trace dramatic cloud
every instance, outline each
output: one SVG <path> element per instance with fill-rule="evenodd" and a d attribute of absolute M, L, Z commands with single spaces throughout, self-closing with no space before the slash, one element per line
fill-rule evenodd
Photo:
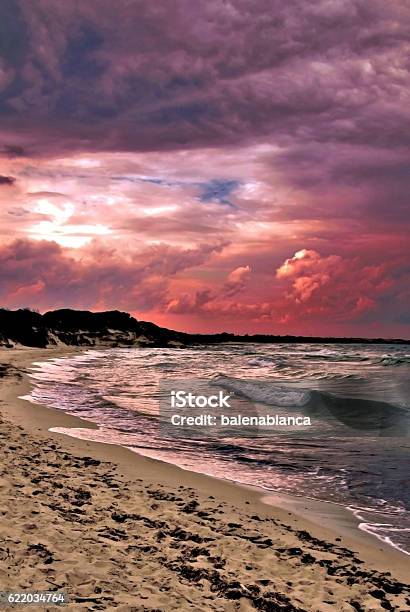
<path fill-rule="evenodd" d="M 402 281 L 406 282 L 409 273 L 406 267 L 394 270 L 391 265 L 385 264 L 361 267 L 358 260 L 348 260 L 336 255 L 322 256 L 316 251 L 303 249 L 282 264 L 276 271 L 276 277 L 291 284 L 285 294 L 283 322 L 288 322 L 293 318 L 315 319 L 318 315 L 336 321 L 363 321 L 375 311 L 379 320 L 384 318 L 387 313 L 377 312 L 384 309 L 383 299 L 395 297 L 402 291 Z"/>
<path fill-rule="evenodd" d="M 408 314 L 404 305 L 408 297 L 409 173 L 410 121 L 409 43 L 410 5 L 403 0 L 319 0 L 312 2 L 269 0 L 178 0 L 171 2 L 92 0 L 81 2 L 4 0 L 0 5 L 0 249 L 3 258 L 0 273 L 1 300 L 5 305 L 114 307 L 130 309 L 167 326 L 202 331 L 221 329 L 290 333 L 410 335 Z"/>
<path fill-rule="evenodd" d="M 112 0 L 90 0 L 86 3 L 62 3 L 58 0 L 38 0 L 34 3 L 8 1 L 1 6 L 1 21 L 8 34 L 9 45 L 3 51 L 0 75 L 3 111 L 16 128 L 35 123 L 42 128 L 32 130 L 32 147 L 45 148 L 44 127 L 51 147 L 57 147 L 61 129 L 67 137 L 64 147 L 138 150 L 200 146 L 271 134 L 285 144 L 290 138 L 325 141 L 332 140 L 387 144 L 394 139 L 408 144 L 408 135 L 394 122 L 385 120 L 393 114 L 403 117 L 406 112 L 407 41 L 410 7 L 403 1 L 364 0 L 301 2 L 223 0 L 179 0 L 175 3 L 134 2 L 118 0 L 113 8 Z"/>
<path fill-rule="evenodd" d="M 312 294 L 329 283 L 331 279 L 335 277 L 342 261 L 341 257 L 333 255 L 322 258 L 316 251 L 303 249 L 295 254 L 291 259 L 287 259 L 284 263 L 276 272 L 277 279 L 292 279 L 293 296 L 296 302 L 307 302 L 312 296 Z"/>
<path fill-rule="evenodd" d="M 42 241 L 17 240 L 0 248 L 0 298 L 7 296 L 7 303 L 12 306 L 20 307 L 34 302 L 43 308 L 68 306 L 102 309 L 120 307 L 137 312 L 143 312 L 152 308 L 166 298 L 168 285 L 166 281 L 176 274 L 204 262 L 211 254 L 219 252 L 223 245 L 203 245 L 196 249 L 182 250 L 159 244 L 145 249 L 129 258 L 116 251 L 106 249 L 97 245 L 80 259 L 76 259 L 72 253 L 63 251 L 62 247 L 53 242 Z"/>

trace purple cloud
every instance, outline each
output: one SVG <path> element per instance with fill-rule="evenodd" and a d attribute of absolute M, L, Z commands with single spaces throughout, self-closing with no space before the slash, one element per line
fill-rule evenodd
<path fill-rule="evenodd" d="M 10 176 L 6 176 L 0 175 L 0 186 L 2 185 L 11 186 L 15 183 L 16 179 L 15 178 Z"/>

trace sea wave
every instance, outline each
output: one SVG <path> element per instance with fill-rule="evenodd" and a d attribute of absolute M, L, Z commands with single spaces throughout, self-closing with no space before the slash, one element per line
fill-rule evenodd
<path fill-rule="evenodd" d="M 402 437 L 408 435 L 410 431 L 410 411 L 404 407 L 391 404 L 387 402 L 341 396 L 315 389 L 297 388 L 287 385 L 279 385 L 274 382 L 268 382 L 257 380 L 243 380 L 218 374 L 212 378 L 212 383 L 251 401 L 275 407 L 301 409 L 307 415 L 329 420 L 333 419 L 336 423 L 354 431 L 378 435 L 385 435 Z"/>
<path fill-rule="evenodd" d="M 248 399 L 269 405 L 287 407 L 301 407 L 307 405 L 311 398 L 311 391 L 305 389 L 297 390 L 284 386 L 252 380 L 241 380 L 219 374 L 213 377 L 213 383 Z"/>
<path fill-rule="evenodd" d="M 313 360 L 322 360 L 334 362 L 366 362 L 371 360 L 371 357 L 362 355 L 358 353 L 347 353 L 343 354 L 338 352 L 328 351 L 322 350 L 324 351 L 312 352 L 306 352 L 300 355 L 301 359 L 310 361 Z"/>
<path fill-rule="evenodd" d="M 385 355 L 386 356 L 382 356 L 380 360 L 380 364 L 384 366 L 398 366 L 409 365 L 410 363 L 410 355 L 395 356 Z"/>

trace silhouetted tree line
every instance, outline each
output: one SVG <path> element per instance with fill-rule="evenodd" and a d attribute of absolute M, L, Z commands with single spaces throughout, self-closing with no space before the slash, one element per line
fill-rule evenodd
<path fill-rule="evenodd" d="M 109 346 L 130 346 L 142 343 L 151 346 L 185 345 L 225 343 L 229 342 L 250 343 L 361 343 L 371 344 L 382 343 L 408 344 L 410 341 L 399 339 L 382 339 L 319 337 L 287 335 L 283 336 L 258 334 L 252 335 L 236 335 L 231 333 L 203 334 L 190 334 L 166 329 L 149 322 L 138 321 L 126 312 L 116 311 L 94 312 L 69 309 L 60 309 L 41 314 L 36 310 L 25 308 L 13 311 L 0 307 L 0 345 L 12 347 L 16 343 L 27 346 L 43 348 L 61 343 L 80 346 L 93 346 L 102 343 Z"/>

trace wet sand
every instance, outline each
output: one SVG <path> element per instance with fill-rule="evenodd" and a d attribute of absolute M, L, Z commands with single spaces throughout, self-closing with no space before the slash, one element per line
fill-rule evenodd
<path fill-rule="evenodd" d="M 317 611 L 404 610 L 410 607 L 410 591 L 404 583 L 410 572 L 410 558 L 358 530 L 355 518 L 333 504 L 322 504 L 305 500 L 271 496 L 270 501 L 278 506 L 263 503 L 260 493 L 234 484 L 182 470 L 164 463 L 141 457 L 127 449 L 73 438 L 47 430 L 51 427 L 96 427 L 90 423 L 17 398 L 28 393 L 30 386 L 26 373 L 32 362 L 65 355 L 77 349 L 0 349 L 0 433 L 3 449 L 0 471 L 0 590 L 51 590 L 67 592 L 71 601 L 66 610 L 196 610 L 202 612 L 208 610 L 300 610 Z"/>

